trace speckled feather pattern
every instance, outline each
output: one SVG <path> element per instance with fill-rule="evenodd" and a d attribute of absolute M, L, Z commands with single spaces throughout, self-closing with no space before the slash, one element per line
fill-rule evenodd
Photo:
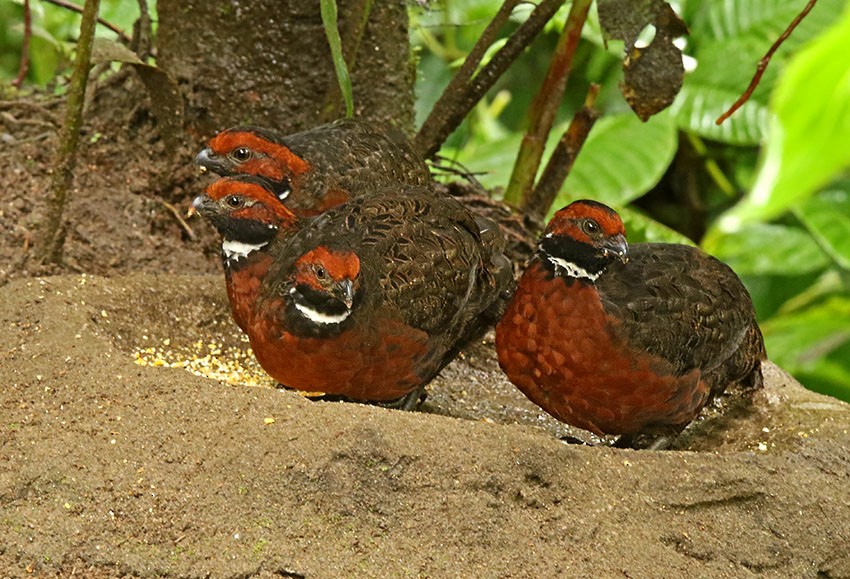
<path fill-rule="evenodd" d="M 736 381 L 752 372 L 754 361 L 764 357 L 764 346 L 757 325 L 751 298 L 734 272 L 724 263 L 694 247 L 681 244 L 635 244 L 630 249 L 628 263 L 613 262 L 595 285 L 608 318 L 621 322 L 616 329 L 631 347 L 655 356 L 663 356 L 670 365 L 672 373 L 680 374 L 698 367 L 715 394 L 725 390 L 726 383 L 714 383 L 713 376 L 724 376 L 723 381 Z M 733 354 L 743 348 L 749 361 L 741 362 Z"/>
<path fill-rule="evenodd" d="M 282 142 L 300 157 L 309 161 L 316 170 L 316 177 L 324 179 L 327 186 L 336 181 L 352 188 L 369 189 L 385 183 L 426 184 L 431 179 L 427 167 L 401 132 L 390 128 L 381 128 L 373 124 L 352 120 L 341 120 L 300 133 L 296 133 L 283 138 Z"/>
<path fill-rule="evenodd" d="M 475 219 L 455 200 L 423 188 L 409 188 L 401 194 L 363 197 L 326 212 L 286 241 L 270 249 L 277 257 L 257 304 L 251 338 L 253 348 L 264 368 L 285 385 L 301 389 L 313 389 L 363 400 L 391 400 L 430 380 L 456 353 L 467 338 L 478 333 L 489 308 L 503 298 L 509 278 L 494 270 L 491 257 L 494 248 L 483 245 Z M 297 257 L 319 246 L 356 252 L 361 262 L 360 294 L 348 319 L 343 323 L 327 327 L 298 327 L 289 296 L 293 265 Z M 300 355 L 313 348 L 312 356 Z"/>
<path fill-rule="evenodd" d="M 285 204 L 300 215 L 315 215 L 351 198 L 372 194 L 389 186 L 406 185 L 426 185 L 431 181 L 428 167 L 413 149 L 403 134 L 398 131 L 355 120 L 339 120 L 306 131 L 285 136 L 273 131 L 261 131 L 257 133 L 265 138 L 284 145 L 310 165 L 310 170 L 292 180 L 293 192 Z"/>
<path fill-rule="evenodd" d="M 613 262 L 595 283 L 556 276 L 536 258 L 521 279 L 513 300 L 497 328 L 497 347 L 500 364 L 513 383 L 528 397 L 558 419 L 598 434 L 667 434 L 677 432 L 690 422 L 710 399 L 735 381 L 754 388 L 761 384 L 760 362 L 766 355 L 749 296 L 734 273 L 726 265 L 696 249 L 684 245 L 640 244 L 631 247 L 628 263 Z"/>

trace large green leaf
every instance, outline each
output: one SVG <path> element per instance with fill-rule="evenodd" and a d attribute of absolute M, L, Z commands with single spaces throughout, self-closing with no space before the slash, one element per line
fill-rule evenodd
<path fill-rule="evenodd" d="M 459 163 L 470 172 L 474 173 L 481 184 L 489 189 L 504 187 L 508 182 L 521 140 L 521 133 L 511 133 L 501 140 L 487 141 L 479 139 L 469 139 L 458 147 L 444 146 L 439 153 L 443 156 Z"/>
<path fill-rule="evenodd" d="M 768 90 L 776 76 L 774 68 L 768 69 L 759 90 L 735 114 L 719 126 L 714 121 L 734 103 L 745 89 L 753 75 L 755 65 L 763 52 L 762 47 L 748 38 L 737 38 L 732 40 L 704 43 L 696 54 L 697 64 L 696 69 L 686 76 L 682 89 L 670 109 L 682 129 L 716 141 L 739 145 L 754 145 L 760 142 L 769 119 L 767 107 Z"/>
<path fill-rule="evenodd" d="M 796 209 L 795 213 L 817 239 L 832 259 L 844 269 L 850 270 L 850 183 L 844 182 L 845 188 L 826 191 L 810 198 Z"/>
<path fill-rule="evenodd" d="M 788 314 L 778 315 L 761 324 L 769 357 L 780 366 L 795 374 L 811 371 L 824 359 L 833 353 L 845 347 L 850 341 L 850 298 L 842 296 L 832 298 L 804 310 Z"/>
<path fill-rule="evenodd" d="M 715 124 L 715 120 L 732 106 L 741 94 L 741 90 L 733 88 L 724 88 L 708 82 L 703 82 L 698 78 L 687 78 L 682 89 L 671 107 L 671 111 L 675 116 L 678 124 L 683 130 L 695 133 L 703 137 L 725 143 L 737 145 L 754 145 L 760 142 L 769 117 L 767 107 L 756 100 L 751 100 L 744 104 L 735 114 L 720 125 Z"/>
<path fill-rule="evenodd" d="M 624 223 L 629 243 L 648 242 L 678 243 L 682 244 L 693 245 L 692 241 L 678 232 L 658 222 L 639 211 L 626 207 L 622 207 L 617 209 Z"/>
<path fill-rule="evenodd" d="M 845 57 L 850 53 L 850 10 L 845 10 L 838 23 L 800 52 L 789 65 L 776 90 L 770 106 L 775 113 L 759 174 L 753 189 L 740 204 L 721 220 L 720 226 L 731 231 L 745 221 L 767 220 L 780 214 L 794 204 L 804 200 L 850 164 L 850 148 L 847 143 L 850 132 L 850 58 Z"/>
<path fill-rule="evenodd" d="M 799 275 L 813 272 L 823 269 L 829 265 L 829 259 L 810 234 L 801 228 L 775 224 L 756 223 L 747 225 L 734 233 L 709 235 L 703 242 L 704 249 L 728 264 L 740 275 Z"/>
<path fill-rule="evenodd" d="M 34 28 L 32 37 L 30 43 L 30 75 L 36 85 L 44 86 L 50 81 L 55 78 L 60 64 L 63 60 L 63 56 L 61 50 L 61 45 L 52 38 L 44 31 L 40 31 Z"/>
<path fill-rule="evenodd" d="M 707 2 L 688 3 L 689 20 L 692 37 L 725 40 L 744 36 L 752 38 L 763 44 L 765 50 L 772 44 L 806 5 L 807 0 L 714 0 Z M 793 50 L 803 43 L 809 41 L 832 23 L 836 14 L 842 10 L 845 0 L 820 0 L 815 8 L 794 31 L 793 35 L 783 43 L 782 49 L 786 51 Z"/>
<path fill-rule="evenodd" d="M 817 6 L 795 30 L 792 36 L 783 42 L 747 103 L 719 126 L 714 121 L 739 98 L 751 81 L 761 58 L 805 5 L 805 0 L 718 0 L 710 2 L 689 3 L 685 15 L 689 19 L 691 47 L 689 52 L 697 62 L 696 70 L 687 76 L 682 89 L 672 109 L 681 128 L 720 142 L 741 145 L 758 145 L 768 125 L 767 101 L 769 93 L 782 68 L 784 56 L 822 32 L 834 21 L 834 15 L 842 10 L 845 0 L 821 0 Z"/>
<path fill-rule="evenodd" d="M 796 376 L 807 388 L 845 401 L 850 403 L 850 370 L 845 361 L 850 354 L 849 352 L 836 352 L 827 357 L 821 357 L 795 372 Z M 850 350 L 844 346 L 843 350 Z"/>
<path fill-rule="evenodd" d="M 779 314 L 761 324 L 769 350 L 772 359 L 783 366 L 800 365 L 813 358 L 812 348 L 818 345 L 826 353 L 842 345 L 845 341 L 850 340 L 850 298 L 837 296 L 805 309 L 785 314 Z"/>
<path fill-rule="evenodd" d="M 661 113 L 644 124 L 632 113 L 602 118 L 597 122 L 584 145 L 561 192 L 555 202 L 555 206 L 562 206 L 578 198 L 590 198 L 618 208 L 643 195 L 660 180 L 673 158 L 677 145 L 677 132 L 675 124 L 669 114 Z"/>

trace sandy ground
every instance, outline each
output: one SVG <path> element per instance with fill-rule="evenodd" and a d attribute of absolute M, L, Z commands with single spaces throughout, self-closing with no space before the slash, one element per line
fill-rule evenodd
<path fill-rule="evenodd" d="M 753 403 L 701 421 L 679 444 L 692 450 L 633 451 L 562 443 L 555 435 L 567 433 L 525 401 L 497 372 L 488 342 L 471 349 L 433 384 L 425 411 L 409 413 L 353 404 L 317 402 L 274 388 L 225 384 L 175 368 L 139 366 L 133 352 L 154 343 L 178 350 L 197 341 L 239 345 L 219 277 L 169 275 L 126 275 L 110 279 L 81 275 L 16 280 L 2 289 L 0 486 L 0 562 L 9 576 L 346 577 L 594 576 L 850 577 L 850 407 L 807 391 L 774 366 L 768 367 L 767 388 Z"/>

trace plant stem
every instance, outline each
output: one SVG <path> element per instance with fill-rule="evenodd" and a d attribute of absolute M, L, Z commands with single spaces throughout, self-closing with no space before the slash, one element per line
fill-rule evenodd
<path fill-rule="evenodd" d="M 31 9 L 29 0 L 24 0 L 24 27 L 21 51 L 21 58 L 18 75 L 12 82 L 12 85 L 17 88 L 21 87 L 29 69 L 29 51 L 30 39 L 32 35 L 32 24 Z"/>
<path fill-rule="evenodd" d="M 772 45 L 764 56 L 759 61 L 756 72 L 746 90 L 727 111 L 715 120 L 715 125 L 720 125 L 749 100 L 761 79 L 774 54 L 785 40 L 791 35 L 794 30 L 815 6 L 817 0 L 810 0 L 803 9 L 792 21 L 786 29 Z"/>
<path fill-rule="evenodd" d="M 439 150 L 445 140 L 460 124 L 467 115 L 521 53 L 537 36 L 565 0 L 542 0 L 526 20 L 510 37 L 502 48 L 494 55 L 490 61 L 475 74 L 486 51 L 495 41 L 499 30 L 507 20 L 517 0 L 506 0 L 468 56 L 458 73 L 443 93 L 414 139 L 414 146 L 424 158 L 432 158 Z"/>
<path fill-rule="evenodd" d="M 59 143 L 51 181 L 51 195 L 48 201 L 46 221 L 43 226 L 37 256 L 44 263 L 60 263 L 64 239 L 64 230 L 62 219 L 68 191 L 71 189 L 81 126 L 85 92 L 89 74 L 92 47 L 99 4 L 99 0 L 86 0 L 83 11 L 79 38 L 77 44 L 77 52 L 67 97 L 65 118 L 59 133 Z"/>
<path fill-rule="evenodd" d="M 731 182 L 722 171 L 716 160 L 710 157 L 708 149 L 703 141 L 697 135 L 687 132 L 685 132 L 689 142 L 696 152 L 704 161 L 706 171 L 721 191 L 728 197 L 734 197 L 737 193 L 735 186 Z"/>
<path fill-rule="evenodd" d="M 555 147 L 538 183 L 528 196 L 522 200 L 521 211 L 533 222 L 541 225 L 552 204 L 555 200 L 595 122 L 600 114 L 594 107 L 600 88 L 599 84 L 591 84 L 583 106 L 574 116 L 568 128 Z"/>
<path fill-rule="evenodd" d="M 140 11 L 140 15 L 134 24 L 134 28 L 133 37 L 129 46 L 132 51 L 136 53 L 143 62 L 146 62 L 152 51 L 152 24 L 150 15 L 146 0 L 138 0 L 138 4 Z"/>
<path fill-rule="evenodd" d="M 524 136 L 505 195 L 504 200 L 509 204 L 520 207 L 526 204 L 525 198 L 530 195 L 542 157 L 547 138 L 550 132 L 567 83 L 573 59 L 592 0 L 574 0 L 544 81 L 529 110 L 528 132 Z"/>
<path fill-rule="evenodd" d="M 97 22 L 117 34 L 123 43 L 128 44 L 132 41 L 123 30 L 103 19 L 99 18 L 98 17 Z M 79 13 L 83 13 L 84 8 L 65 0 L 42 0 L 59 7 Z"/>

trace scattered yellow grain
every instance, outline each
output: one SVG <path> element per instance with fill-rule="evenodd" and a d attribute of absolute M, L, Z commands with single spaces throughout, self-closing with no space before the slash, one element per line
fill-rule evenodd
<path fill-rule="evenodd" d="M 246 342 L 238 339 L 239 346 L 228 346 L 213 340 L 207 342 L 200 340 L 185 345 L 173 344 L 171 339 L 163 339 L 160 346 L 148 346 L 136 348 L 133 353 L 135 363 L 143 366 L 181 368 L 199 376 L 222 381 L 232 384 L 268 387 L 274 387 L 277 383 L 263 371 Z"/>

